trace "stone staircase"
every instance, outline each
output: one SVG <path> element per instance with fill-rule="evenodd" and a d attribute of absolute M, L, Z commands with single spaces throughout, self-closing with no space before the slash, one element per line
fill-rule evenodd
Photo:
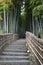
<path fill-rule="evenodd" d="M 5 48 L 3 52 L 0 52 L 0 65 L 31 65 L 31 61 L 29 61 L 29 57 L 27 51 L 26 52 L 26 47 L 25 40 L 21 39 L 22 40 L 16 40 L 18 41 L 11 43 L 13 44 L 10 44 L 6 47 Z"/>

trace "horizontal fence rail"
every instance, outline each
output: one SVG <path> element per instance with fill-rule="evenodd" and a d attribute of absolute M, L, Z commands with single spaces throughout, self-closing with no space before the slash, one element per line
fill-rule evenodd
<path fill-rule="evenodd" d="M 0 35 L 0 51 L 2 51 L 5 45 L 6 46 L 8 44 L 9 44 L 18 39 L 18 34 L 15 34 L 10 33 L 6 34 Z"/>
<path fill-rule="evenodd" d="M 34 54 L 36 58 L 37 58 L 41 65 L 43 65 L 43 40 L 38 38 L 33 34 L 29 32 L 26 32 L 26 37 L 27 45 L 31 50 Z"/>

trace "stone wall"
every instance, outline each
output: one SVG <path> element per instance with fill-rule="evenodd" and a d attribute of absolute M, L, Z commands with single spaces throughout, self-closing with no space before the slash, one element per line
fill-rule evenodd
<path fill-rule="evenodd" d="M 38 38 L 33 34 L 29 32 L 26 32 L 26 40 L 27 44 L 26 45 L 28 50 L 30 48 L 33 53 L 38 60 L 41 65 L 43 65 L 43 40 Z"/>
<path fill-rule="evenodd" d="M 10 33 L 6 34 L 0 35 L 0 51 L 4 50 L 2 49 L 5 48 L 6 45 L 10 44 L 16 40 L 18 39 L 18 34 L 15 34 Z"/>

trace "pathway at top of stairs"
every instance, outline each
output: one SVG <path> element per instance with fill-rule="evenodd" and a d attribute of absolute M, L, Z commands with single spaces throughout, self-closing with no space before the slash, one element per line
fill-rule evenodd
<path fill-rule="evenodd" d="M 7 47 L 6 46 L 4 50 L 0 55 L 0 65 L 32 65 L 31 61 L 29 59 L 28 52 L 27 54 L 26 48 L 26 44 L 25 39 L 19 39 L 21 40 L 16 40 L 18 41 L 11 43 L 13 44 L 9 44 Z"/>

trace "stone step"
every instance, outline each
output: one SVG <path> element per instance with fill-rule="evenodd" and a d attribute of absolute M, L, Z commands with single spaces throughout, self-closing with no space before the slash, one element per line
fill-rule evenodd
<path fill-rule="evenodd" d="M 0 56 L 0 60 L 6 60 L 4 59 L 9 60 L 25 60 L 29 59 L 29 56 L 10 56 L 4 55 L 6 56 L 2 55 L 4 56 Z"/>
<path fill-rule="evenodd" d="M 27 45 L 24 43 L 13 43 L 10 45 Z"/>
<path fill-rule="evenodd" d="M 13 47 L 14 48 L 5 48 L 7 49 L 11 49 L 18 50 L 16 49 L 22 50 L 26 50 L 26 48 L 19 48 L 21 47 L 17 48 Z"/>
<path fill-rule="evenodd" d="M 25 48 L 27 46 L 25 45 L 10 45 L 6 47 L 21 47 Z"/>
<path fill-rule="evenodd" d="M 26 53 L 22 52 L 2 52 L 2 54 L 28 54 L 25 52 Z"/>
<path fill-rule="evenodd" d="M 31 65 L 31 61 L 27 60 L 0 60 L 0 64 L 3 65 Z"/>
<path fill-rule="evenodd" d="M 24 43 L 26 42 L 25 39 L 20 39 L 18 40 L 17 40 L 13 43 L 21 43 L 19 44 Z"/>
<path fill-rule="evenodd" d="M 14 46 L 15 47 L 16 46 L 25 47 L 25 45 L 22 45 L 18 44 L 20 45 L 16 44 L 18 45 L 14 44 L 15 45 L 12 44 L 8 46 Z"/>
<path fill-rule="evenodd" d="M 11 43 L 13 44 L 10 44 L 6 47 L 5 48 L 3 52 L 1 52 L 0 57 L 0 65 L 31 65 L 31 61 L 29 61 L 29 57 L 27 52 L 25 44 L 25 40 L 21 40 L 23 39 L 19 40 L 16 40 L 18 41 Z"/>
<path fill-rule="evenodd" d="M 26 50 L 16 49 L 4 49 L 4 51 L 8 52 L 6 51 L 11 52 L 9 51 L 14 52 L 28 52 Z"/>
<path fill-rule="evenodd" d="M 24 43 L 13 43 L 10 45 L 27 45 Z"/>
<path fill-rule="evenodd" d="M 10 45 L 6 47 L 24 47 L 25 48 L 27 46 L 23 45 Z"/>
<path fill-rule="evenodd" d="M 18 55 L 22 56 L 26 56 L 29 55 L 25 52 L 26 53 L 22 52 L 2 52 L 0 55 L 11 55 L 15 56 L 13 55 L 18 56 L 16 55 L 20 56 Z"/>
<path fill-rule="evenodd" d="M 26 49 L 26 47 L 20 46 L 9 46 L 5 48 L 16 48 L 14 49 L 21 48 Z"/>
<path fill-rule="evenodd" d="M 16 41 L 16 42 L 11 43 L 14 44 L 19 44 L 22 45 L 20 44 L 24 45 L 27 43 L 25 43 Z"/>
<path fill-rule="evenodd" d="M 8 47 L 4 49 L 12 49 L 16 50 L 17 49 L 22 50 L 26 50 L 26 48 L 18 47 L 9 47 L 11 48 Z"/>

